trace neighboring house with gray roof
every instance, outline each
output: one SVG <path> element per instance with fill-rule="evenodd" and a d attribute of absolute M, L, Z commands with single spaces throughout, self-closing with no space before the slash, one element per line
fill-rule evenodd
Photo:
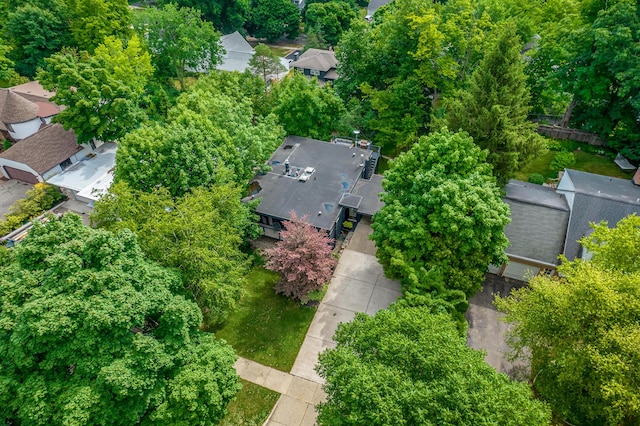
<path fill-rule="evenodd" d="M 249 68 L 249 62 L 255 53 L 252 47 L 240 33 L 237 31 L 231 34 L 221 36 L 220 43 L 225 52 L 222 56 L 222 60 L 215 68 L 219 70 L 234 72 L 233 71 L 243 72 Z"/>
<path fill-rule="evenodd" d="M 334 51 L 311 48 L 306 51 L 295 60 L 289 64 L 290 69 L 294 69 L 309 77 L 317 77 L 319 82 L 335 81 L 338 77 L 336 72 L 337 60 Z"/>
<path fill-rule="evenodd" d="M 490 271 L 499 275 L 520 280 L 529 275 L 535 275 L 539 273 L 554 274 L 559 262 L 558 257 L 563 251 L 565 239 L 570 213 L 569 205 L 564 195 L 558 193 L 551 188 L 515 180 L 511 180 L 504 188 L 506 194 L 503 199 L 510 206 L 511 216 L 511 222 L 505 227 L 505 234 L 511 244 L 506 250 L 509 260 L 508 264 L 497 267 L 492 267 Z"/>
<path fill-rule="evenodd" d="M 583 257 L 583 249 L 577 241 L 583 237 L 589 235 L 592 231 L 590 223 L 608 222 L 609 227 L 614 227 L 621 219 L 634 213 L 640 214 L 640 187 L 636 186 L 630 179 L 622 179 L 566 169 L 557 187 L 557 192 L 565 195 L 571 211 L 568 229 L 566 237 L 564 253 L 568 260 Z"/>
<path fill-rule="evenodd" d="M 362 216 L 371 216 L 381 205 L 377 194 L 382 192 L 381 181 L 382 177 L 374 174 L 379 154 L 374 150 L 361 148 L 348 144 L 332 143 L 289 135 L 267 163 L 273 169 L 267 173 L 256 175 L 250 186 L 250 195 L 244 201 L 260 199 L 256 212 L 260 218 L 259 224 L 267 237 L 279 238 L 283 220 L 288 220 L 293 210 L 300 218 L 306 215 L 309 223 L 315 227 L 327 231 L 331 238 L 336 238 L 341 231 L 343 222 L 350 219 L 356 221 Z"/>
<path fill-rule="evenodd" d="M 584 253 L 578 240 L 592 233 L 591 223 L 607 222 L 609 227 L 614 227 L 622 219 L 634 213 L 640 214 L 640 187 L 633 184 L 632 180 L 621 179 L 584 172 L 566 169 L 556 189 L 513 180 L 506 185 L 504 200 L 511 208 L 511 222 L 504 230 L 511 245 L 505 250 L 510 262 L 499 267 L 491 265 L 489 272 L 515 279 L 522 280 L 539 273 L 554 274 L 559 263 L 558 257 L 562 254 L 570 261 L 579 258 L 589 258 L 589 253 Z"/>

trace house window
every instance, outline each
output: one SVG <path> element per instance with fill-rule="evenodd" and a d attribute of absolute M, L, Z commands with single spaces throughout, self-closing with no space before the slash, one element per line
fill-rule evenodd
<path fill-rule="evenodd" d="M 309 69 L 310 75 L 317 76 L 321 75 L 319 70 L 310 69 L 310 71 Z"/>
<path fill-rule="evenodd" d="M 554 274 L 555 270 L 556 269 L 550 268 L 543 268 L 540 273 L 543 275 L 551 276 Z"/>
<path fill-rule="evenodd" d="M 64 170 L 72 165 L 71 159 L 70 158 L 61 163 L 60 164 L 61 169 Z"/>
<path fill-rule="evenodd" d="M 15 131 L 12 126 L 11 124 L 7 123 L 5 123 L 5 125 L 8 131 L 11 132 L 15 132 Z"/>
<path fill-rule="evenodd" d="M 94 149 L 95 151 L 96 147 L 94 140 L 90 140 L 89 143 L 93 151 Z"/>

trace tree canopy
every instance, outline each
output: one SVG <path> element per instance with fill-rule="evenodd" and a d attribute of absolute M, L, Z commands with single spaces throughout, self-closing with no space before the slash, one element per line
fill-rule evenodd
<path fill-rule="evenodd" d="M 460 336 L 449 316 L 432 314 L 422 307 L 411 308 L 393 307 L 380 311 L 372 317 L 359 312 L 352 322 L 339 324 L 334 338 L 338 345 L 320 354 L 318 372 L 326 381 L 327 402 L 320 404 L 318 422 L 322 425 L 512 425 L 549 425 L 551 412 L 545 404 L 535 399 L 526 384 L 510 381 L 506 375 L 498 373 L 484 361 L 482 353 L 468 347 L 465 338 Z"/>
<path fill-rule="evenodd" d="M 216 31 L 211 23 L 202 19 L 198 10 L 186 7 L 178 8 L 174 3 L 169 3 L 161 8 L 148 8 L 134 16 L 133 25 L 139 36 L 145 39 L 153 56 L 153 62 L 158 76 L 165 78 L 170 77 L 177 78 L 181 90 L 185 89 L 185 80 L 186 72 L 190 70 L 199 72 L 213 70 L 220 59 L 221 54 L 219 42 L 220 34 Z"/>
<path fill-rule="evenodd" d="M 131 32 L 130 28 L 132 16 L 127 0 L 66 0 L 70 18 L 70 30 L 76 46 L 81 50 L 92 52 L 98 45 L 102 43 L 106 37 L 112 36 L 121 39 L 125 39 L 129 38 Z"/>
<path fill-rule="evenodd" d="M 320 86 L 316 79 L 309 79 L 300 73 L 296 72 L 273 85 L 269 96 L 273 112 L 288 135 L 295 135 L 323 140 L 329 140 L 334 132 L 342 130 L 350 133 L 352 129 L 341 129 L 342 118 L 346 111 L 344 105 L 333 89 L 331 85 Z"/>
<path fill-rule="evenodd" d="M 514 324 L 510 342 L 517 354 L 531 359 L 533 384 L 537 393 L 550 404 L 555 413 L 568 422 L 574 424 L 634 425 L 640 418 L 640 395 L 637 390 L 640 379 L 640 273 L 638 265 L 640 241 L 640 216 L 631 216 L 620 221 L 615 229 L 609 229 L 606 223 L 595 225 L 593 234 L 580 241 L 593 255 L 592 259 L 566 262 L 558 268 L 562 277 L 535 276 L 528 286 L 514 292 L 508 298 L 496 298 L 496 306 L 506 313 L 506 320 Z"/>
<path fill-rule="evenodd" d="M 485 161 L 488 152 L 479 149 L 467 134 L 444 130 L 426 137 L 421 137 L 411 150 L 400 155 L 386 172 L 382 184 L 385 191 L 381 196 L 385 206 L 374 215 L 372 239 L 376 241 L 377 256 L 387 276 L 400 279 L 405 292 L 440 295 L 448 299 L 448 292 L 462 292 L 468 299 L 479 290 L 489 264 L 500 265 L 506 261 L 505 249 L 509 243 L 503 231 L 509 220 L 509 208 L 503 201 L 490 167 Z"/>
<path fill-rule="evenodd" d="M 526 84 L 526 77 L 520 53 L 522 47 L 516 32 L 516 25 L 508 25 L 501 30 L 493 47 L 488 50 L 480 64 L 471 77 L 468 88 L 460 91 L 456 97 L 446 104 L 448 127 L 455 130 L 461 129 L 467 132 L 478 146 L 489 151 L 487 160 L 493 167 L 493 172 L 499 182 L 505 183 L 526 163 L 541 152 L 544 140 L 535 132 L 536 124 L 528 121 L 530 93 Z"/>
<path fill-rule="evenodd" d="M 78 143 L 85 143 L 95 138 L 104 141 L 117 140 L 139 124 L 145 116 L 139 105 L 148 80 L 153 72 L 149 53 L 143 50 L 138 38 L 134 36 L 126 43 L 112 36 L 104 38 L 104 43 L 96 47 L 94 54 L 69 50 L 65 50 L 46 59 L 46 68 L 39 73 L 38 77 L 43 87 L 56 92 L 51 100 L 67 107 L 53 118 L 67 129 L 73 129 L 78 139 Z"/>
<path fill-rule="evenodd" d="M 185 291 L 202 309 L 209 324 L 218 324 L 224 322 L 240 297 L 245 275 L 248 271 L 248 258 L 240 249 L 247 236 L 257 236 L 258 232 L 252 212 L 252 206 L 241 202 L 241 189 L 233 184 L 218 184 L 208 188 L 196 188 L 179 198 L 172 197 L 165 187 L 149 193 L 130 189 L 124 182 L 113 185 L 109 192 L 98 201 L 91 219 L 94 224 L 112 231 L 130 229 L 136 234 L 141 248 L 147 256 L 165 266 L 179 269 L 184 280 Z"/>
<path fill-rule="evenodd" d="M 69 27 L 69 21 L 65 18 L 69 15 L 64 1 L 51 1 L 48 9 L 32 4 L 25 4 L 7 15 L 6 33 L 11 45 L 15 47 L 9 56 L 15 61 L 15 68 L 17 72 L 28 77 L 33 78 L 36 74 L 37 69 L 45 66 L 44 59 L 59 51 L 64 47 L 72 45 L 73 43 Z"/>
<path fill-rule="evenodd" d="M 115 172 L 115 180 L 127 182 L 134 189 L 150 192 L 156 187 L 163 186 L 174 196 L 179 196 L 198 186 L 208 186 L 215 182 L 225 182 L 231 179 L 242 184 L 254 175 L 255 169 L 265 163 L 282 140 L 283 134 L 273 115 L 262 117 L 254 115 L 250 98 L 246 97 L 240 82 L 244 80 L 239 75 L 223 76 L 215 71 L 201 79 L 178 98 L 176 106 L 170 109 L 166 123 L 153 123 L 129 133 L 120 142 L 116 157 L 118 166 Z"/>
<path fill-rule="evenodd" d="M 265 83 L 265 88 L 270 79 L 279 79 L 280 74 L 286 71 L 286 68 L 282 64 L 279 57 L 273 53 L 270 47 L 261 43 L 260 43 L 254 48 L 255 52 L 249 62 L 250 68 L 252 73 L 261 77 Z"/>
<path fill-rule="evenodd" d="M 251 2 L 248 0 L 220 0 L 216 1 L 206 0 L 159 0 L 157 4 L 164 5 L 173 3 L 181 7 L 189 7 L 200 11 L 204 19 L 211 22 L 214 27 L 226 34 L 236 31 L 241 30 L 249 15 Z"/>
<path fill-rule="evenodd" d="M 294 39 L 299 35 L 300 17 L 300 13 L 298 7 L 289 0 L 253 0 L 252 2 L 250 18 L 246 26 L 249 33 L 255 37 L 260 38 L 264 38 L 269 42 L 273 42 L 286 35 L 289 39 Z"/>
<path fill-rule="evenodd" d="M 305 33 L 313 28 L 321 33 L 324 40 L 332 46 L 335 46 L 339 41 L 343 32 L 349 29 L 351 21 L 356 19 L 356 12 L 353 8 L 353 5 L 343 1 L 332 1 L 325 3 L 312 3 L 307 6 L 305 14 Z"/>
<path fill-rule="evenodd" d="M 177 274 L 145 259 L 131 231 L 122 231 L 117 234 L 85 227 L 78 216 L 70 214 L 58 219 L 52 216 L 46 224 L 35 223 L 24 242 L 4 255 L 0 271 L 0 416 L 5 422 L 38 425 L 121 425 L 144 423 L 216 425 L 225 414 L 227 404 L 241 387 L 233 366 L 235 356 L 231 347 L 198 330 L 202 317 L 196 305 L 177 294 L 182 286 Z"/>

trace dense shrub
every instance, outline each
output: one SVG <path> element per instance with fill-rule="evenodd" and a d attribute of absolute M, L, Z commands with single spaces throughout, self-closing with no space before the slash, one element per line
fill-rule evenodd
<path fill-rule="evenodd" d="M 26 198 L 17 201 L 14 205 L 10 207 L 9 211 L 5 216 L 5 220 L 0 222 L 0 236 L 6 235 L 24 224 L 48 210 L 64 199 L 64 195 L 55 187 L 44 183 L 39 183 L 26 193 Z"/>
<path fill-rule="evenodd" d="M 533 183 L 535 184 L 542 185 L 544 182 L 544 178 L 541 174 L 535 173 L 533 173 L 529 176 L 528 181 L 529 183 Z"/>
<path fill-rule="evenodd" d="M 574 165 L 576 161 L 575 156 L 573 152 L 563 151 L 559 151 L 554 157 L 550 165 L 550 169 L 555 172 L 561 171 Z"/>

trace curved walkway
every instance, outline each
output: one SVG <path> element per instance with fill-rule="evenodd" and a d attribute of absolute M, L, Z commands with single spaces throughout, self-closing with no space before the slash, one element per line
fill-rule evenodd
<path fill-rule="evenodd" d="M 285 373 L 242 358 L 237 361 L 236 368 L 240 377 L 251 382 L 268 388 L 282 394 L 264 425 L 273 426 L 301 426 L 314 425 L 316 418 L 315 404 L 325 400 L 326 396 L 321 387 L 323 380 L 314 370 L 320 352 L 326 349 L 335 347 L 333 336 L 339 323 L 351 321 L 357 312 L 365 312 L 371 315 L 387 307 L 401 296 L 400 282 L 389 280 L 384 276 L 381 265 L 376 260 L 374 243 L 368 239 L 371 229 L 369 220 L 363 218 L 358 225 L 347 247 L 342 254 L 326 293 L 318 308 L 290 373 Z"/>

